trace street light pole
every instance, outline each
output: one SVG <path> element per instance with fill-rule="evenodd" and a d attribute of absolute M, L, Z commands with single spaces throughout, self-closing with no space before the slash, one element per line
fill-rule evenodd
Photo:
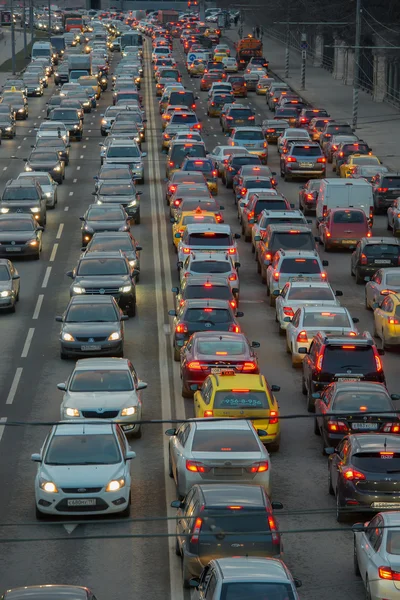
<path fill-rule="evenodd" d="M 26 60 L 27 58 L 27 40 L 26 21 L 26 7 L 25 0 L 23 0 L 23 25 L 24 45 L 24 56 Z"/>
<path fill-rule="evenodd" d="M 361 39 L 361 17 L 362 11 L 361 0 L 357 0 L 356 5 L 356 26 L 355 37 L 354 60 L 353 89 L 352 114 L 352 120 L 353 128 L 356 129 L 357 127 L 358 115 L 359 93 L 360 58 L 361 52 L 360 53 Z"/>
<path fill-rule="evenodd" d="M 51 0 L 48 0 L 48 31 L 49 39 L 51 36 Z"/>
<path fill-rule="evenodd" d="M 13 4 L 13 0 L 10 0 L 11 26 L 11 40 L 12 62 L 12 74 L 15 75 L 16 71 L 16 66 L 15 45 L 15 28 L 14 19 Z"/>
<path fill-rule="evenodd" d="M 29 22 L 30 26 L 31 42 L 33 42 L 34 21 L 33 4 L 33 0 L 29 0 L 30 3 L 29 8 Z"/>

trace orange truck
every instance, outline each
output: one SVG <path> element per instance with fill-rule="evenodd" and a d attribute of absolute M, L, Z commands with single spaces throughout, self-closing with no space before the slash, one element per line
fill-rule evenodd
<path fill-rule="evenodd" d="M 255 38 L 250 34 L 248 36 L 238 41 L 235 46 L 236 50 L 236 59 L 238 64 L 238 68 L 242 70 L 245 69 L 248 63 L 252 57 L 262 57 L 263 53 L 263 46 L 262 41 Z"/>

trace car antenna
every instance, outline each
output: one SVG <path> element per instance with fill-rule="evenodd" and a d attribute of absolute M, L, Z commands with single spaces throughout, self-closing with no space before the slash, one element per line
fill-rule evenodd
<path fill-rule="evenodd" d="M 384 447 L 385 452 L 387 448 L 387 439 L 385 436 Z"/>

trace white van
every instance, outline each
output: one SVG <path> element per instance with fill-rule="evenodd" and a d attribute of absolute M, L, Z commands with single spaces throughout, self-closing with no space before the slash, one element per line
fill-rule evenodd
<path fill-rule="evenodd" d="M 321 180 L 317 201 L 316 214 L 317 228 L 329 208 L 358 208 L 364 211 L 368 219 L 373 219 L 373 197 L 371 184 L 367 181 L 363 179 L 334 179 L 329 178 Z"/>
<path fill-rule="evenodd" d="M 31 56 L 33 60 L 41 58 L 45 58 L 51 61 L 53 56 L 55 52 L 50 42 L 35 42 L 32 46 Z"/>

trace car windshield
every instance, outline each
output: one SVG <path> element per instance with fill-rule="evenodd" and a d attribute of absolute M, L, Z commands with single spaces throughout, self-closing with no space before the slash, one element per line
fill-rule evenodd
<path fill-rule="evenodd" d="M 36 161 L 51 162 L 58 161 L 58 156 L 55 152 L 51 152 L 33 151 L 29 159 L 29 161 L 33 161 L 32 162 Z"/>
<path fill-rule="evenodd" d="M 90 370 L 76 370 L 73 374 L 68 388 L 70 392 L 122 392 L 134 390 L 131 376 L 128 370 L 99 370 L 94 368 Z"/>
<path fill-rule="evenodd" d="M 281 273 L 285 273 L 308 274 L 316 274 L 321 272 L 320 263 L 316 259 L 294 258 L 285 258 L 281 263 L 279 269 Z"/>
<path fill-rule="evenodd" d="M 6 265 L 0 265 L 0 282 L 10 281 L 10 275 L 8 269 Z"/>
<path fill-rule="evenodd" d="M 231 270 L 231 266 L 228 261 L 224 262 L 220 261 L 215 261 L 212 260 L 208 261 L 193 261 L 190 267 L 190 270 L 195 273 L 229 273 Z"/>
<path fill-rule="evenodd" d="M 50 119 L 58 121 L 69 120 L 73 120 L 78 121 L 79 119 L 76 109 L 55 109 L 50 115 Z"/>
<path fill-rule="evenodd" d="M 222 428 L 217 430 L 197 429 L 194 435 L 192 446 L 192 452 L 210 452 L 214 453 L 221 452 L 237 452 L 241 454 L 260 452 L 260 448 L 255 438 L 255 434 L 251 430 L 229 429 Z M 249 596 L 243 597 L 248 600 Z"/>
<path fill-rule="evenodd" d="M 238 390 L 238 391 L 216 391 L 214 399 L 214 408 L 223 409 L 235 409 L 239 410 L 254 409 L 264 409 L 269 408 L 268 399 L 265 392 L 261 391 Z"/>
<path fill-rule="evenodd" d="M 330 288 L 314 287 L 299 287 L 291 287 L 288 295 L 288 299 L 293 300 L 319 300 L 323 301 L 330 300 L 330 301 L 335 300 L 334 294 Z"/>
<path fill-rule="evenodd" d="M 99 195 L 114 196 L 131 196 L 135 194 L 135 190 L 133 185 L 125 184 L 108 184 L 106 183 L 101 185 L 99 191 Z"/>
<path fill-rule="evenodd" d="M 10 186 L 11 187 L 6 187 L 3 193 L 2 199 L 3 201 L 32 200 L 38 200 L 39 196 L 38 191 L 35 186 L 18 187 Z"/>
<path fill-rule="evenodd" d="M 37 175 L 31 176 L 33 177 L 27 176 L 21 177 L 21 179 L 26 180 L 33 183 L 36 181 L 37 182 L 41 185 L 44 186 L 49 186 L 50 184 L 49 177 L 46 173 L 42 175 Z"/>
<path fill-rule="evenodd" d="M 121 462 L 121 454 L 115 437 L 111 434 L 84 434 L 80 435 L 55 435 L 51 440 L 46 453 L 45 464 L 52 465 L 93 465 L 116 464 Z"/>
<path fill-rule="evenodd" d="M 371 258 L 385 256 L 391 257 L 391 258 L 399 256 L 399 246 L 394 244 L 393 245 L 389 244 L 367 244 L 364 248 L 363 252 L 369 257 Z"/>
<path fill-rule="evenodd" d="M 81 304 L 76 304 L 70 306 L 66 316 L 65 321 L 69 323 L 98 322 L 104 322 L 117 321 L 118 317 L 114 308 L 112 305 L 96 304 L 87 305 Z"/>
<path fill-rule="evenodd" d="M 31 219 L 1 219 L 0 222 L 0 232 L 17 231 L 34 231 L 34 225 Z"/>
<path fill-rule="evenodd" d="M 113 275 L 117 276 L 122 275 L 127 275 L 128 271 L 125 260 L 117 258 L 87 258 L 82 260 L 81 261 L 77 271 L 77 275 L 82 276 L 94 276 Z"/>
<path fill-rule="evenodd" d="M 332 410 L 339 412 L 342 411 L 355 411 L 359 412 L 372 411 L 389 411 L 393 409 L 392 404 L 387 394 L 375 391 L 370 393 L 366 393 L 355 389 L 354 391 L 338 391 L 332 404 Z"/>
<path fill-rule="evenodd" d="M 325 349 L 323 364 L 323 371 L 331 373 L 347 373 L 350 368 L 353 373 L 367 374 L 376 372 L 376 366 L 375 355 L 371 346 L 357 346 L 350 343 L 341 345 L 328 345 Z"/>
<path fill-rule="evenodd" d="M 205 148 L 203 144 L 185 145 L 178 145 L 173 146 L 171 153 L 171 161 L 177 164 L 181 164 L 187 155 L 198 157 L 205 157 L 206 153 Z"/>
<path fill-rule="evenodd" d="M 246 582 L 226 583 L 222 585 L 220 600 L 247 600 L 251 597 L 251 600 L 296 600 L 290 584 L 286 583 L 256 582 L 251 582 L 247 580 Z"/>
<path fill-rule="evenodd" d="M 120 237 L 101 237 L 97 239 L 92 239 L 88 248 L 91 251 L 104 251 L 102 252 L 114 251 L 133 252 L 134 250 L 133 244 L 131 239 L 124 235 Z"/>
<path fill-rule="evenodd" d="M 107 158 L 140 158 L 141 154 L 139 148 L 136 146 L 110 146 L 107 153 Z"/>
<path fill-rule="evenodd" d="M 336 223 L 346 224 L 349 223 L 364 223 L 366 220 L 365 215 L 362 211 L 358 212 L 358 211 L 345 210 L 343 211 L 335 211 L 333 218 L 333 222 Z"/>
<path fill-rule="evenodd" d="M 188 236 L 188 244 L 198 246 L 219 246 L 224 247 L 232 245 L 231 235 L 228 233 L 218 233 L 206 231 L 208 232 L 204 232 L 192 233 Z"/>
<path fill-rule="evenodd" d="M 230 323 L 232 320 L 232 316 L 229 310 L 225 309 L 205 308 L 189 308 L 186 312 L 184 318 L 187 321 L 191 323 L 196 322 L 194 323 L 211 322 L 217 324 Z"/>
<path fill-rule="evenodd" d="M 296 249 L 303 250 L 315 250 L 315 243 L 314 238 L 311 232 L 296 232 L 292 233 L 289 231 L 287 232 L 275 232 L 273 236 L 273 240 L 270 247 L 274 250 L 278 250 L 280 248 L 287 250 L 291 249 L 296 250 Z"/>
<path fill-rule="evenodd" d="M 264 140 L 264 136 L 262 132 L 257 130 L 247 130 L 245 131 L 237 131 L 234 136 L 235 141 L 236 140 L 248 140 L 259 141 Z"/>
<path fill-rule="evenodd" d="M 125 220 L 124 212 L 121 208 L 117 207 L 96 207 L 88 210 L 86 218 L 89 221 L 116 221 Z"/>
<path fill-rule="evenodd" d="M 320 329 L 329 328 L 333 328 L 337 327 L 342 328 L 348 328 L 352 327 L 352 323 L 349 319 L 347 313 L 338 312 L 332 311 L 322 311 L 318 312 L 306 312 L 304 316 L 303 323 L 304 327 L 322 328 Z"/>

